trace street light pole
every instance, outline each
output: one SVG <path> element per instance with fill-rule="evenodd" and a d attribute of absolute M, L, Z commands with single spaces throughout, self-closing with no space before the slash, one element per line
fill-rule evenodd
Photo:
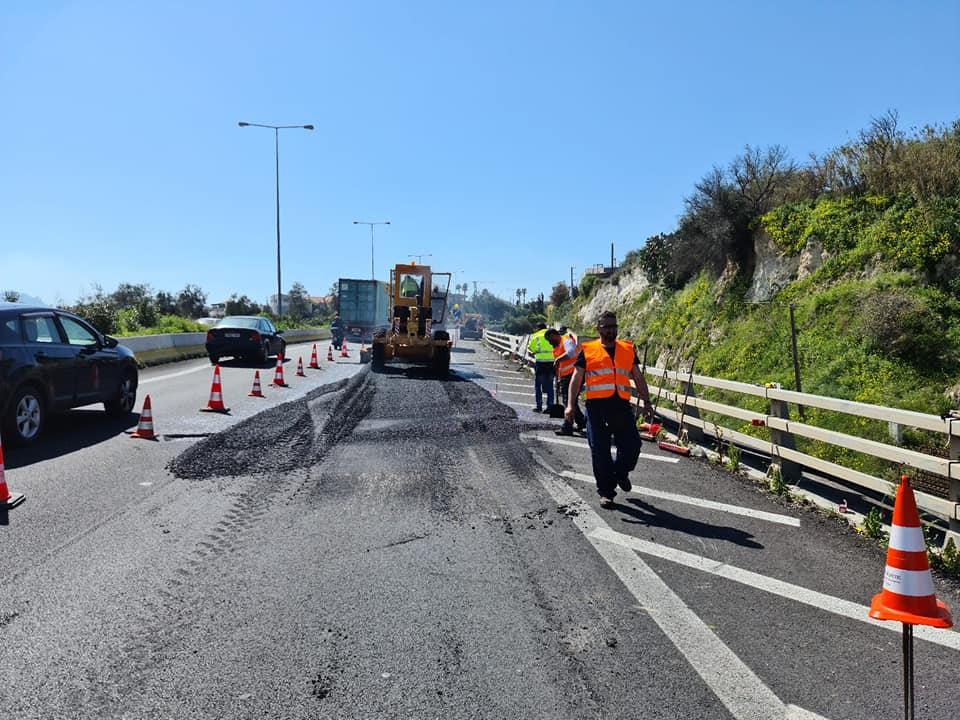
<path fill-rule="evenodd" d="M 411 257 L 417 257 L 417 264 L 422 264 L 422 257 L 432 257 L 432 254 L 426 253 L 421 254 L 413 253 L 407 253 Z"/>
<path fill-rule="evenodd" d="M 282 316 L 282 294 L 281 271 L 280 230 L 280 206 L 279 173 L 279 129 L 299 129 L 314 130 L 314 125 L 285 125 L 281 126 L 264 124 L 242 122 L 238 123 L 239 127 L 259 127 L 273 129 L 275 133 L 275 173 L 276 195 L 276 241 L 277 263 L 277 312 L 278 318 Z"/>
<path fill-rule="evenodd" d="M 370 226 L 371 242 L 371 279 L 375 280 L 374 259 L 374 225 L 391 225 L 390 221 L 379 221 L 375 222 L 363 221 L 358 221 L 354 220 L 352 224 L 364 224 Z"/>

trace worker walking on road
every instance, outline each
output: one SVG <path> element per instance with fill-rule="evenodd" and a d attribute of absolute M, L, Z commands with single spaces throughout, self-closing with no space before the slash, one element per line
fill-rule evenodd
<path fill-rule="evenodd" d="M 568 333 L 565 326 L 558 330 L 547 330 L 547 338 L 553 347 L 555 373 L 559 381 L 559 402 L 566 406 L 568 404 L 569 390 L 575 367 L 575 363 L 580 351 L 578 341 L 572 333 Z M 574 421 L 578 430 L 582 431 L 586 423 L 585 418 L 579 406 L 577 397 L 572 404 L 574 411 L 573 423 L 565 418 L 562 427 L 555 432 L 559 435 L 569 436 L 573 435 Z"/>
<path fill-rule="evenodd" d="M 547 402 L 547 408 L 554 403 L 554 393 L 553 382 L 554 378 L 553 363 L 553 348 L 546 336 L 547 329 L 545 323 L 540 323 L 536 332 L 532 335 L 528 343 L 528 351 L 533 355 L 535 363 L 535 399 L 536 405 L 533 411 L 539 413 L 543 413 L 542 394 L 546 390 Z"/>
<path fill-rule="evenodd" d="M 628 475 L 635 467 L 640 454 L 641 442 L 630 402 L 632 397 L 630 382 L 632 378 L 644 406 L 644 416 L 652 417 L 652 408 L 648 389 L 632 343 L 617 340 L 617 319 L 615 313 L 607 311 L 600 316 L 598 323 L 599 340 L 583 343 L 570 385 L 565 415 L 566 422 L 573 422 L 576 399 L 582 385 L 586 388 L 587 439 L 591 449 L 593 471 L 602 509 L 612 507 L 617 487 L 626 492 L 632 488 Z M 617 458 L 613 460 L 611 440 L 617 445 Z"/>

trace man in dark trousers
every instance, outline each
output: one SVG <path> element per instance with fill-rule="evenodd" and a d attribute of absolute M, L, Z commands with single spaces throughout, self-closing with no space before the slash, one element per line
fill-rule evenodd
<path fill-rule="evenodd" d="M 336 349 L 340 350 L 344 334 L 344 329 L 339 314 L 336 313 L 331 323 L 331 329 L 332 343 Z"/>
<path fill-rule="evenodd" d="M 600 316 L 598 323 L 599 339 L 582 344 L 570 385 L 565 412 L 565 421 L 572 424 L 574 417 L 574 405 L 581 388 L 585 386 L 587 427 L 587 437 L 591 450 L 592 466 L 601 508 L 613 507 L 617 486 L 627 493 L 632 487 L 628 474 L 635 468 L 640 453 L 641 443 L 631 402 L 632 396 L 630 382 L 632 378 L 643 404 L 645 417 L 653 416 L 648 387 L 644 378 L 632 343 L 617 340 L 617 319 L 615 313 L 607 311 Z M 611 440 L 617 445 L 617 458 L 613 460 Z"/>

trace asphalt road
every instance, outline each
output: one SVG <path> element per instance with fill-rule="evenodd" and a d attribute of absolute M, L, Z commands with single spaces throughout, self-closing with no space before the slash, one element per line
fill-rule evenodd
<path fill-rule="evenodd" d="M 630 492 L 611 510 L 600 510 L 588 481 L 589 457 L 578 437 L 557 444 L 552 421 L 529 412 L 529 380 L 472 343 L 462 342 L 454 355 L 454 378 L 441 383 L 416 366 L 391 365 L 380 375 L 350 360 L 295 380 L 287 364 L 288 390 L 264 390 L 268 399 L 246 398 L 251 368 L 223 368 L 228 416 L 202 414 L 210 365 L 185 363 L 144 372 L 162 442 L 133 441 L 88 411 L 69 414 L 52 432 L 46 451 L 10 451 L 8 483 L 29 496 L 0 527 L 0 708 L 6 718 L 832 718 L 898 717 L 900 635 L 857 618 L 857 608 L 880 589 L 884 553 L 824 516 L 772 500 L 744 481 L 700 461 L 679 460 L 646 449 Z M 960 646 L 957 633 L 940 631 L 917 642 L 918 718 L 953 718 L 960 697 L 951 673 Z M 948 604 L 957 597 L 940 583 Z"/>

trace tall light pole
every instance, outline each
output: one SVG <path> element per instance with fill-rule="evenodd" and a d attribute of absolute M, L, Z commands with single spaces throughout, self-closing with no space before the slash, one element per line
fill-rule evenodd
<path fill-rule="evenodd" d="M 417 258 L 416 263 L 421 265 L 423 257 L 432 257 L 432 254 L 426 253 L 421 254 L 415 253 L 408 253 L 409 256 Z"/>
<path fill-rule="evenodd" d="M 379 225 L 391 225 L 390 221 L 378 221 L 374 222 L 364 221 L 358 221 L 354 220 L 352 224 L 364 224 L 370 226 L 371 240 L 371 280 L 375 279 L 374 262 L 374 226 Z"/>
<path fill-rule="evenodd" d="M 282 314 L 281 256 L 280 251 L 280 210 L 279 187 L 279 129 L 299 129 L 314 130 L 314 126 L 310 124 L 306 125 L 285 125 L 281 126 L 265 124 L 238 122 L 239 127 L 257 127 L 273 129 L 275 133 L 275 163 L 276 185 L 276 236 L 277 258 L 277 311 L 278 319 Z"/>

